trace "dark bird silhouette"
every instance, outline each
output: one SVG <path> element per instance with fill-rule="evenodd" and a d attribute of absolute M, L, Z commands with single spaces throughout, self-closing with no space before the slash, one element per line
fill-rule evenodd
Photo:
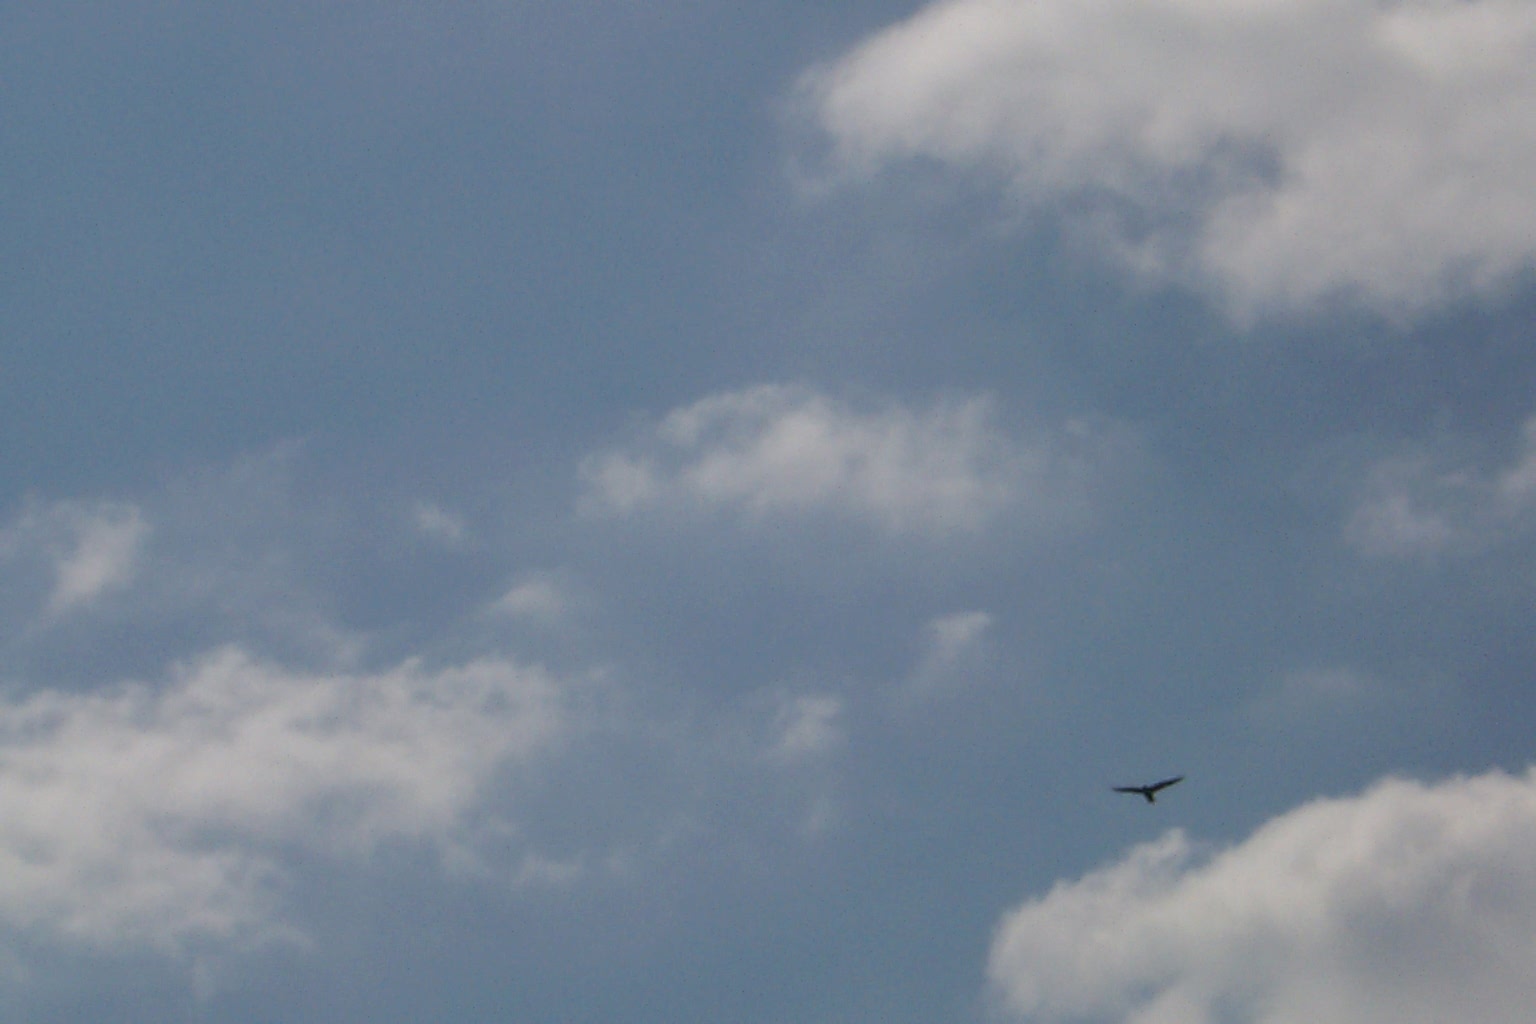
<path fill-rule="evenodd" d="M 1146 786 L 1135 786 L 1113 787 L 1115 792 L 1141 794 L 1148 803 L 1155 803 L 1155 794 L 1160 791 L 1183 780 L 1183 775 L 1172 777 Z"/>

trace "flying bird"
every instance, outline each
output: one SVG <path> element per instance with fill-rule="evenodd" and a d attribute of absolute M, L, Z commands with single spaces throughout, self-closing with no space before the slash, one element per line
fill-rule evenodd
<path fill-rule="evenodd" d="M 1148 803 L 1155 803 L 1155 794 L 1160 791 L 1183 780 L 1183 775 L 1172 777 L 1146 786 L 1135 786 L 1113 787 L 1114 792 L 1139 794 L 1143 796 Z"/>

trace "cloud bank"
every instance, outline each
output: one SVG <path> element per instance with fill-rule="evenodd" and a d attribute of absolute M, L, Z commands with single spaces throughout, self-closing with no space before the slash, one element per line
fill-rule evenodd
<path fill-rule="evenodd" d="M 1003 918 L 991 951 L 989 975 L 1007 1011 L 1031 1021 L 1114 1021 L 1129 1024 L 1213 1024 L 1217 1022 L 1348 1024 L 1428 1024 L 1456 1019 L 1505 1024 L 1528 1020 L 1536 985 L 1529 968 L 1536 954 L 1536 772 L 1515 777 L 1498 772 L 1429 786 L 1391 779 L 1356 797 L 1318 801 L 1288 812 L 1229 850 L 1202 857 L 1178 831 L 1134 850 L 1122 860 L 1028 902 Z"/>
<path fill-rule="evenodd" d="M 1026 208 L 1059 210 L 1140 271 L 1212 287 L 1238 312 L 1304 308 L 1341 296 L 1396 317 L 1408 317 L 1448 298 L 1496 292 L 1536 263 L 1536 198 L 1529 188 L 1536 159 L 1536 8 L 1519 0 L 1304 0 L 1292 3 L 1249 0 L 941 0 L 807 77 L 803 88 L 843 167 L 862 174 L 891 161 L 915 157 L 1003 174 Z"/>

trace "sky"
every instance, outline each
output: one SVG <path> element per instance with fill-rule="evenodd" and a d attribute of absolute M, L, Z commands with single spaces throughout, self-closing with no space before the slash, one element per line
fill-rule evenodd
<path fill-rule="evenodd" d="M 1536 349 L 1536 5 L 1523 0 L 839 0 L 813 4 L 608 0 L 229 4 L 2 5 L 0 168 L 0 1004 L 9 1019 L 45 1022 L 733 1021 L 742 1024 L 1383 1024 L 1524 1022 L 1536 993 L 1536 698 Z M 1152 805 L 1111 787 L 1186 775 Z"/>

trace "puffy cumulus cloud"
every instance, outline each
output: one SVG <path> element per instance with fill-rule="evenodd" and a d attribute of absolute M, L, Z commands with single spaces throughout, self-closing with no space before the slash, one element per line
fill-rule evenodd
<path fill-rule="evenodd" d="M 1430 447 L 1397 454 L 1369 468 L 1345 523 L 1345 537 L 1357 550 L 1374 557 L 1427 557 L 1485 549 L 1529 528 L 1536 509 L 1536 420 L 1527 420 L 1513 455 L 1503 467 L 1481 468 L 1475 458 Z"/>
<path fill-rule="evenodd" d="M 1136 1024 L 1247 1022 L 1254 1024 L 1430 1024 L 1454 1019 L 1504 1024 L 1527 1021 L 1536 993 L 1536 861 L 1529 855 L 1536 838 L 1536 774 L 1515 777 L 1498 773 L 1428 785 L 1389 779 L 1357 797 L 1318 801 L 1282 815 L 1230 850 L 1202 857 L 1178 831 L 1133 850 L 1120 861 L 1028 902 L 1005 917 L 995 937 L 988 972 L 1006 1010 L 1030 1021 L 1112 1021 Z"/>
<path fill-rule="evenodd" d="M 0 532 L 0 554 L 7 562 L 42 563 L 52 581 L 45 607 L 48 616 L 59 616 L 91 604 L 106 593 L 126 587 L 133 578 L 145 542 L 151 530 L 137 505 L 118 502 L 34 502 L 10 525 Z"/>
<path fill-rule="evenodd" d="M 388 843 L 423 843 L 456 863 L 473 863 L 477 829 L 497 830 L 486 793 L 501 772 L 550 751 L 567 734 L 571 719 L 566 689 L 544 673 L 496 659 L 432 670 L 412 661 L 378 674 L 305 674 L 257 662 L 237 649 L 224 649 L 188 665 L 163 687 L 136 683 L 97 693 L 44 692 L 0 703 L 0 925 L 11 930 L 106 949 L 147 945 L 169 951 L 207 942 L 242 944 L 295 936 L 281 909 L 285 850 L 345 861 L 364 858 Z"/>
<path fill-rule="evenodd" d="M 1492 291 L 1531 269 L 1536 256 L 1536 199 L 1528 187 L 1536 162 L 1536 9 L 1522 0 L 1040 0 L 941 0 L 808 76 L 803 90 L 844 165 L 859 174 L 893 158 L 916 157 L 1001 172 L 1028 207 L 1059 206 L 1138 269 L 1213 286 L 1240 312 L 1305 307 L 1340 294 L 1399 318 L 1451 296 Z"/>
<path fill-rule="evenodd" d="M 1059 518 L 1083 505 L 1087 480 L 1096 471 L 1102 440 L 1082 424 L 1026 441 L 1006 435 L 997 427 L 991 402 L 983 398 L 939 402 L 924 411 L 893 404 L 865 410 L 803 388 L 767 385 L 712 396 L 675 410 L 632 449 L 592 455 L 580 468 L 586 487 L 581 506 L 590 514 L 624 514 L 657 507 L 736 511 L 753 520 L 827 512 L 876 525 L 893 534 L 939 535 L 978 530 L 1007 509 L 1044 519 Z"/>

